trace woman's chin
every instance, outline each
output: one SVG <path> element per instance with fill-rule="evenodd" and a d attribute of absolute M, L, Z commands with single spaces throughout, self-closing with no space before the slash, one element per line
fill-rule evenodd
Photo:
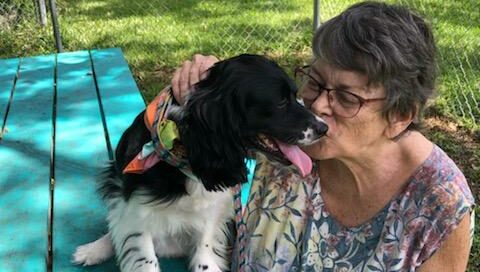
<path fill-rule="evenodd" d="M 300 147 L 306 154 L 314 160 L 322 160 L 330 158 L 328 150 L 328 143 L 326 143 L 326 138 L 328 137 L 323 137 L 311 145 L 301 146 Z"/>

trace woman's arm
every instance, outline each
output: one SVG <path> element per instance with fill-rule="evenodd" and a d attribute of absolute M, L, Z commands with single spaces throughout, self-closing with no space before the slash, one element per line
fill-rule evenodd
<path fill-rule="evenodd" d="M 466 270 L 471 246 L 470 241 L 470 225 L 471 221 L 470 214 L 467 213 L 456 228 L 452 232 L 437 251 L 432 256 L 432 257 L 419 267 L 418 271 L 423 272 L 463 272 Z"/>
<path fill-rule="evenodd" d="M 188 93 L 192 86 L 202 79 L 207 75 L 206 71 L 217 62 L 218 62 L 218 58 L 212 55 L 206 56 L 198 54 L 195 54 L 190 62 L 190 60 L 185 61 L 182 66 L 175 71 L 171 82 L 173 91 L 173 95 L 178 103 L 183 104 Z"/>

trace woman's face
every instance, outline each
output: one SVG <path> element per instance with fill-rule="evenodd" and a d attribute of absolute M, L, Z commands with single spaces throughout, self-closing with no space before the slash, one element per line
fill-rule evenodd
<path fill-rule="evenodd" d="M 356 72 L 342 70 L 317 60 L 310 68 L 306 83 L 299 89 L 306 107 L 325 120 L 329 127 L 326 137 L 321 138 L 319 142 L 303 148 L 306 153 L 314 159 L 319 160 L 337 158 L 358 158 L 363 153 L 381 146 L 382 142 L 389 139 L 384 135 L 389 123 L 382 117 L 381 108 L 385 94 L 383 86 L 369 86 L 367 76 Z M 347 93 L 335 90 L 343 90 L 365 99 L 374 99 L 365 103 L 358 109 L 356 102 L 360 101 L 350 98 L 356 98 Z M 318 82 L 326 89 L 317 88 Z"/>

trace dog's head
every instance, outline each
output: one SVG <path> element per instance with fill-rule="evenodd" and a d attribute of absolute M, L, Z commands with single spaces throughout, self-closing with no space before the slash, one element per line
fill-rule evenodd
<path fill-rule="evenodd" d="M 303 175 L 311 171 L 311 160 L 295 145 L 306 145 L 311 144 L 326 133 L 328 127 L 324 122 L 302 106 L 296 99 L 296 85 L 277 64 L 263 57 L 255 55 L 241 55 L 218 63 L 210 69 L 207 77 L 198 83 L 188 99 L 179 124 L 180 133 L 193 171 L 202 181 L 208 190 L 213 190 L 231 186 L 246 181 L 247 170 L 244 163 L 248 150 L 258 149 L 279 160 L 288 159 L 298 167 Z"/>

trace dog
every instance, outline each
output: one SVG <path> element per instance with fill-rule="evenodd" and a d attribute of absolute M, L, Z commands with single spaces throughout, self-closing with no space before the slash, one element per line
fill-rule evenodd
<path fill-rule="evenodd" d="M 252 152 L 263 152 L 270 158 L 286 163 L 294 163 L 304 176 L 311 171 L 311 161 L 296 145 L 310 145 L 327 133 L 328 127 L 324 121 L 309 111 L 296 99 L 296 85 L 276 63 L 261 56 L 244 54 L 217 63 L 209 69 L 207 77 L 196 84 L 186 101 L 185 105 L 179 105 L 171 99 L 167 109 L 159 110 L 160 106 L 148 106 L 146 111 L 140 113 L 122 136 L 115 151 L 116 160 L 108 165 L 98 182 L 100 192 L 108 207 L 108 234 L 91 243 L 78 247 L 72 259 L 77 264 L 90 265 L 99 263 L 115 254 L 121 271 L 161 271 L 157 257 L 190 256 L 190 268 L 194 271 L 228 271 L 227 242 L 227 223 L 232 221 L 234 214 L 233 194 L 231 188 L 247 181 L 247 170 L 244 159 L 252 156 Z M 161 155 L 157 149 L 152 153 L 152 143 L 160 142 L 158 134 L 170 134 L 171 130 L 178 131 L 178 136 L 161 144 L 171 148 L 169 152 L 177 153 L 175 162 L 185 159 L 186 163 L 179 167 Z M 149 108 L 155 108 L 155 114 L 149 113 Z M 167 118 L 159 122 L 162 114 Z M 142 157 L 142 153 L 150 154 Z M 142 169 L 148 163 L 148 168 Z"/>

